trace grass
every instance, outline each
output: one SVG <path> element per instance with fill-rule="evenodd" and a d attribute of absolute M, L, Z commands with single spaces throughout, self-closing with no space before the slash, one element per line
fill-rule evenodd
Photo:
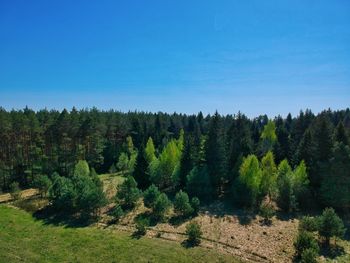
<path fill-rule="evenodd" d="M 148 238 L 134 239 L 126 233 L 122 232 L 113 233 L 108 231 L 90 227 L 80 228 L 69 228 L 62 226 L 45 225 L 43 221 L 36 220 L 28 213 L 24 211 L 3 205 L 0 205 L 0 262 L 116 262 L 120 263 L 125 262 L 240 262 L 230 256 L 219 254 L 214 251 L 199 247 L 188 249 L 183 248 L 180 244 L 161 240 Z"/>

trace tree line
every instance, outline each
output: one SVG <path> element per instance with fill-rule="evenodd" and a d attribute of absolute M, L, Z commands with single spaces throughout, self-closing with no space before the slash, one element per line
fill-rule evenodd
<path fill-rule="evenodd" d="M 163 193 L 174 194 L 182 190 L 187 192 L 190 198 L 197 197 L 204 203 L 219 199 L 229 199 L 237 205 L 245 207 L 257 207 L 269 200 L 274 200 L 285 211 L 306 208 L 314 205 L 329 206 L 346 211 L 350 205 L 350 152 L 349 145 L 350 109 L 336 111 L 326 110 L 316 115 L 309 110 L 303 111 L 293 118 L 290 113 L 285 119 L 280 116 L 270 119 L 265 114 L 255 118 L 249 118 L 240 112 L 233 115 L 221 115 L 217 113 L 205 116 L 201 113 L 194 115 L 140 112 L 101 111 L 95 108 L 80 110 L 74 108 L 69 111 L 45 110 L 35 111 L 28 109 L 7 111 L 0 107 L 0 189 L 7 192 L 13 183 L 18 183 L 21 188 L 31 187 L 39 182 L 43 175 L 47 175 L 50 181 L 59 184 L 60 180 L 70 180 L 71 187 L 78 189 L 82 185 L 91 185 L 92 196 L 99 196 L 100 188 L 94 174 L 119 171 L 126 176 L 132 176 L 141 190 L 145 190 L 153 185 Z M 89 172 L 85 171 L 89 176 L 78 175 L 77 165 L 82 160 L 86 161 Z M 71 208 L 79 209 L 78 196 Z"/>

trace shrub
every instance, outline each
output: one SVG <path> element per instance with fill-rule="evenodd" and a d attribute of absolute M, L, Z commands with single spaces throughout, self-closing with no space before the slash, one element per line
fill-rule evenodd
<path fill-rule="evenodd" d="M 314 232 L 318 230 L 318 219 L 313 217 L 307 216 L 305 216 L 300 220 L 299 225 L 299 229 L 302 230 L 307 231 Z"/>
<path fill-rule="evenodd" d="M 52 185 L 52 183 L 48 176 L 44 175 L 39 175 L 34 181 L 33 186 L 34 184 L 34 187 L 38 188 L 40 193 L 41 197 L 45 197 L 47 195 L 48 191 Z"/>
<path fill-rule="evenodd" d="M 136 234 L 142 236 L 144 236 L 145 235 L 147 231 L 147 227 L 149 226 L 149 219 L 145 218 L 141 219 L 140 219 L 136 221 L 136 231 L 137 229 Z"/>
<path fill-rule="evenodd" d="M 301 255 L 301 263 L 317 263 L 318 251 L 312 248 L 308 248 L 304 250 Z"/>
<path fill-rule="evenodd" d="M 163 220 L 166 213 L 169 209 L 171 205 L 171 203 L 165 193 L 161 193 L 163 194 L 160 194 L 156 201 L 154 206 L 153 213 L 156 218 L 160 220 Z"/>
<path fill-rule="evenodd" d="M 189 202 L 189 198 L 187 194 L 181 190 L 176 194 L 174 202 L 174 208 L 175 212 L 183 216 L 187 216 L 191 214 L 193 211 L 193 210 Z"/>
<path fill-rule="evenodd" d="M 144 205 L 148 208 L 152 208 L 153 210 L 156 201 L 161 193 L 160 192 L 157 187 L 153 184 L 144 192 Z"/>
<path fill-rule="evenodd" d="M 301 257 L 302 253 L 307 249 L 312 249 L 316 251 L 318 254 L 319 248 L 318 244 L 312 233 L 304 231 L 300 231 L 295 242 L 294 241 L 294 245 L 296 252 L 297 257 Z"/>
<path fill-rule="evenodd" d="M 272 204 L 267 202 L 263 202 L 260 206 L 259 210 L 259 214 L 264 218 L 264 222 L 267 224 L 271 223 L 271 219 L 275 214 L 275 210 Z"/>
<path fill-rule="evenodd" d="M 124 212 L 120 205 L 117 205 L 117 207 L 116 205 L 112 211 L 111 215 L 113 216 L 115 221 L 118 222 L 124 214 Z"/>
<path fill-rule="evenodd" d="M 345 232 L 344 224 L 340 217 L 336 214 L 333 208 L 326 208 L 323 212 L 321 216 L 319 218 L 319 235 L 323 237 L 324 238 L 327 245 L 329 245 L 331 236 L 332 237 L 338 237 L 340 238 L 344 236 Z"/>
<path fill-rule="evenodd" d="M 186 227 L 186 233 L 188 236 L 187 242 L 191 245 L 197 245 L 200 243 L 200 239 L 202 235 L 202 233 L 200 225 L 197 222 L 193 221 L 195 222 L 190 222 Z"/>
<path fill-rule="evenodd" d="M 193 210 L 193 214 L 196 215 L 198 214 L 200 206 L 200 202 L 199 198 L 195 197 L 194 196 L 191 200 L 191 205 Z"/>
<path fill-rule="evenodd" d="M 128 209 L 133 208 L 136 204 L 140 197 L 140 191 L 137 187 L 137 183 L 133 177 L 132 176 L 128 176 L 125 181 L 121 184 L 116 196 L 118 201 L 122 203 L 124 207 Z"/>

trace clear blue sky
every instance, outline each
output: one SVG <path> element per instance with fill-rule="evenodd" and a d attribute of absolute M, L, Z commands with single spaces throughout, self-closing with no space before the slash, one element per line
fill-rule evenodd
<path fill-rule="evenodd" d="M 206 113 L 217 110 L 222 113 L 236 113 L 239 109 L 250 116 L 266 113 L 271 116 L 290 112 L 295 115 L 300 109 L 309 108 L 316 112 L 326 108 L 338 109 L 350 106 L 350 0 L 312 0 L 201 1 L 190 0 L 128 1 L 0 1 L 0 105 L 8 109 L 28 106 L 37 109 L 45 107 L 60 109 L 75 106 L 79 108 L 95 106 L 102 109 L 137 110 L 193 113 L 201 110 Z"/>

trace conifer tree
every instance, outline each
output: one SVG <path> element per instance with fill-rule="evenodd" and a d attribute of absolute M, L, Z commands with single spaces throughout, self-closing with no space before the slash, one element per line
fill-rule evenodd
<path fill-rule="evenodd" d="M 206 141 L 205 150 L 206 161 L 210 178 L 214 191 L 214 196 L 218 198 L 221 194 L 223 184 L 226 179 L 226 161 L 224 141 L 224 137 L 222 125 L 220 115 L 216 112 L 211 121 L 209 128 L 208 137 Z"/>
<path fill-rule="evenodd" d="M 146 189 L 150 184 L 150 182 L 148 170 L 148 161 L 147 163 L 144 147 L 142 144 L 137 155 L 137 157 L 134 171 L 133 172 L 133 176 L 138 184 L 139 188 L 142 190 Z"/>

